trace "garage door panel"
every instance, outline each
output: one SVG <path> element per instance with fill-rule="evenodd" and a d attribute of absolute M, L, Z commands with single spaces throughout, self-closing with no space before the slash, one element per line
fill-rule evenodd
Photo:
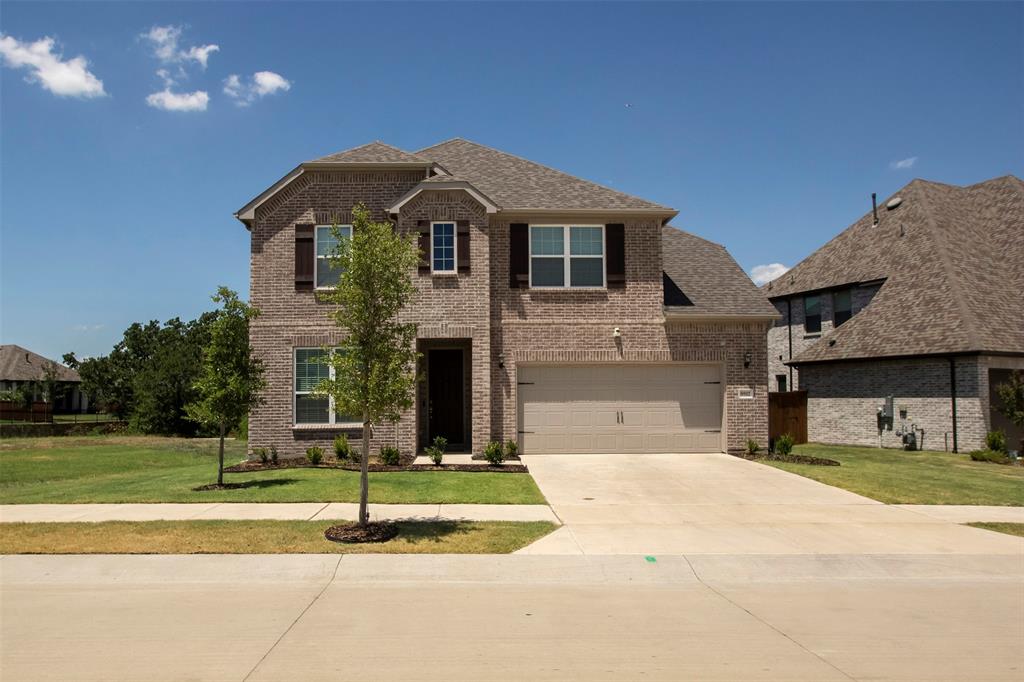
<path fill-rule="evenodd" d="M 722 370 L 716 365 L 678 365 L 617 365 L 530 366 L 519 368 L 519 400 L 523 437 L 523 452 L 529 454 L 541 453 L 719 451 L 721 446 L 722 396 L 720 380 Z"/>

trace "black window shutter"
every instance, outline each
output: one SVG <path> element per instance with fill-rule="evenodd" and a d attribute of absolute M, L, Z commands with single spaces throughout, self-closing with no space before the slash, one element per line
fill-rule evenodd
<path fill-rule="evenodd" d="M 468 220 L 460 220 L 456 222 L 457 228 L 457 238 L 456 249 L 458 262 L 457 266 L 458 272 L 470 272 L 470 225 Z"/>
<path fill-rule="evenodd" d="M 314 265 L 315 257 L 314 234 L 314 225 L 308 224 L 296 224 L 295 229 L 295 290 L 314 290 Z"/>
<path fill-rule="evenodd" d="M 510 225 L 510 258 L 509 267 L 511 288 L 529 288 L 529 233 L 528 224 L 514 223 Z"/>
<path fill-rule="evenodd" d="M 430 274 L 430 257 L 431 253 L 430 232 L 430 222 L 426 220 L 418 220 L 418 229 L 419 235 L 418 240 L 418 244 L 420 252 L 420 259 L 418 267 L 418 272 Z"/>
<path fill-rule="evenodd" d="M 606 279 L 608 288 L 625 288 L 625 263 L 624 224 L 607 224 L 605 228 L 606 252 Z"/>

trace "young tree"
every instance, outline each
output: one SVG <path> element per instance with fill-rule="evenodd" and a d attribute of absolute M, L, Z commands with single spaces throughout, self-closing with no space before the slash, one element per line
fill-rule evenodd
<path fill-rule="evenodd" d="M 249 322 L 260 313 L 257 309 L 240 300 L 234 291 L 222 286 L 211 300 L 223 304 L 211 323 L 209 341 L 203 351 L 199 377 L 194 386 L 199 398 L 185 406 L 185 411 L 189 418 L 204 425 L 216 427 L 219 433 L 219 459 L 217 485 L 223 485 L 224 441 L 226 432 L 237 425 L 249 410 L 262 402 L 261 392 L 265 387 L 262 362 L 253 356 L 249 338 Z"/>
<path fill-rule="evenodd" d="M 362 445 L 359 526 L 368 524 L 368 466 L 372 425 L 387 421 L 398 421 L 401 413 L 412 406 L 417 354 L 415 348 L 416 329 L 414 324 L 400 322 L 399 313 L 411 300 L 415 291 L 411 277 L 420 256 L 414 237 L 403 238 L 397 234 L 389 222 L 373 222 L 367 208 L 361 204 L 353 208 L 352 238 L 343 238 L 337 226 L 332 228 L 339 245 L 331 259 L 332 265 L 340 270 L 339 284 L 321 295 L 321 300 L 338 305 L 328 316 L 345 332 L 345 339 L 337 349 L 325 349 L 327 360 L 334 370 L 334 378 L 321 382 L 317 391 L 333 397 L 336 412 L 360 416 L 362 423 Z"/>
<path fill-rule="evenodd" d="M 997 385 L 996 391 L 1001 403 L 997 409 L 1018 428 L 1024 429 L 1024 371 L 1016 371 L 1011 373 L 1009 382 Z M 1020 444 L 1020 452 L 1024 454 L 1024 437 Z"/>

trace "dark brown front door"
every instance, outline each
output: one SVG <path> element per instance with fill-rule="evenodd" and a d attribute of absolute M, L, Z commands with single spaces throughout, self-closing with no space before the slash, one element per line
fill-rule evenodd
<path fill-rule="evenodd" d="M 437 435 L 446 438 L 449 444 L 464 444 L 464 388 L 463 349 L 436 349 L 428 351 L 429 437 L 431 443 Z"/>

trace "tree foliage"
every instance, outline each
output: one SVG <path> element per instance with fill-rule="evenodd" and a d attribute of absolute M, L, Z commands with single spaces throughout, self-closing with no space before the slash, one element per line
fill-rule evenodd
<path fill-rule="evenodd" d="M 402 412 L 412 406 L 417 355 L 415 347 L 416 330 L 414 324 L 402 322 L 400 313 L 411 301 L 415 291 L 412 279 L 419 257 L 418 248 L 413 237 L 400 237 L 389 222 L 374 222 L 365 206 L 361 204 L 353 208 L 352 238 L 343 238 L 336 224 L 332 229 L 339 244 L 330 261 L 341 273 L 337 286 L 320 295 L 321 299 L 337 306 L 328 314 L 346 336 L 338 349 L 324 349 L 334 370 L 334 378 L 322 382 L 316 390 L 332 397 L 339 413 L 360 416 L 363 426 L 360 525 L 367 522 L 367 475 L 372 425 L 398 420 Z"/>

